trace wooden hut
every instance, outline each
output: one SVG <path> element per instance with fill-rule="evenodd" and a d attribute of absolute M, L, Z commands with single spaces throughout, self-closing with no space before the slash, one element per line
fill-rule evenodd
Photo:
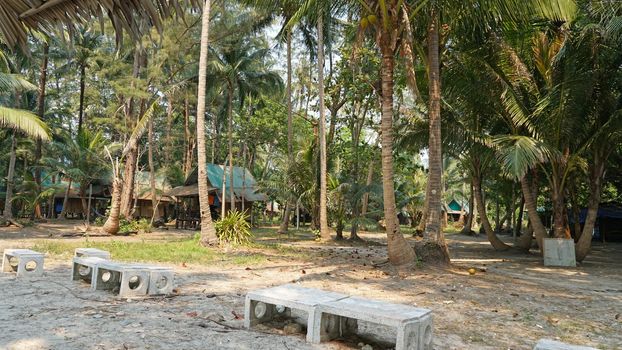
<path fill-rule="evenodd" d="M 212 164 L 207 164 L 207 182 L 211 212 L 214 219 L 220 218 L 222 201 L 224 200 L 225 204 L 225 213 L 229 212 L 231 208 L 235 208 L 240 211 L 245 211 L 249 215 L 254 202 L 267 200 L 267 195 L 258 192 L 258 184 L 248 169 L 241 167 L 233 167 L 232 171 L 233 179 L 233 186 L 231 183 L 231 174 L 228 166 Z M 184 221 L 188 220 L 194 222 L 198 221 L 199 215 L 198 188 L 198 170 L 195 168 L 185 181 L 184 186 L 178 186 L 167 192 L 166 194 L 176 199 L 177 216 L 178 220 Z M 229 191 L 232 187 L 234 195 L 234 203 L 232 205 Z M 223 195 L 223 179 L 225 192 Z"/>

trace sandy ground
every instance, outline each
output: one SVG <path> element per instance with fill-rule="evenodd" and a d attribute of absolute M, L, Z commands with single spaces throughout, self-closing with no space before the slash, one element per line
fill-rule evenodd
<path fill-rule="evenodd" d="M 274 256 L 260 266 L 235 266 L 216 264 L 212 266 L 175 265 L 178 295 L 145 299 L 120 299 L 110 293 L 90 291 L 86 283 L 70 282 L 70 262 L 46 257 L 45 275 L 39 278 L 17 279 L 12 274 L 0 274 L 0 349 L 347 349 L 361 347 L 340 341 L 319 345 L 306 344 L 302 334 L 284 335 L 282 330 L 266 327 L 251 331 L 243 329 L 244 297 L 249 290 L 293 282 L 305 286 L 432 309 L 434 316 L 434 349 L 532 349 L 539 338 L 548 338 L 605 349 L 622 349 L 622 244 L 596 245 L 593 253 L 581 267 L 571 269 L 543 267 L 537 255 L 494 252 L 484 238 L 453 235 L 448 238 L 454 266 L 450 270 L 420 267 L 415 270 L 398 273 L 389 267 L 374 268 L 371 261 L 384 257 L 387 248 L 378 244 L 367 246 L 333 243 L 321 245 L 311 241 L 293 241 L 286 243 L 304 252 L 299 259 Z M 11 247 L 27 247 L 39 239 L 47 239 L 69 229 L 67 225 L 48 224 L 22 230 L 7 228 L 0 229 L 0 250 Z M 161 232 L 127 239 L 160 239 L 189 232 Z M 367 233 L 363 237 L 376 243 L 384 242 L 381 234 Z M 465 271 L 471 266 L 479 271 L 473 277 Z"/>

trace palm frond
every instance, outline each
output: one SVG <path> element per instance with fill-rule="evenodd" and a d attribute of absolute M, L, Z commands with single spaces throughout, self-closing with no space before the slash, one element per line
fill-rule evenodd
<path fill-rule="evenodd" d="M 50 137 L 49 128 L 44 122 L 39 119 L 39 117 L 30 112 L 22 110 L 14 109 L 0 106 L 0 127 L 8 127 L 22 132 L 32 137 L 40 138 L 47 141 Z"/>

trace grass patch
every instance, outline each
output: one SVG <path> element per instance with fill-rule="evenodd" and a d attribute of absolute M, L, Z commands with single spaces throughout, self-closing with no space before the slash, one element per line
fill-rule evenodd
<path fill-rule="evenodd" d="M 237 265 L 251 265 L 264 263 L 270 255 L 270 251 L 275 252 L 279 257 L 286 256 L 303 256 L 296 249 L 274 244 L 268 244 L 254 243 L 247 246 L 227 251 L 217 248 L 208 248 L 200 246 L 197 238 L 160 241 L 126 242 L 122 241 L 95 242 L 91 241 L 81 242 L 66 242 L 50 240 L 42 240 L 37 242 L 32 249 L 44 252 L 57 257 L 70 259 L 73 255 L 76 248 L 83 247 L 99 248 L 110 252 L 114 260 L 125 261 L 147 262 L 204 264 L 222 262 Z M 263 250 L 268 252 L 256 251 Z"/>

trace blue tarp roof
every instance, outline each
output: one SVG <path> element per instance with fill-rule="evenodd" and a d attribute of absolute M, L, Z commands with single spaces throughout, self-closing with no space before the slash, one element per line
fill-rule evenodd
<path fill-rule="evenodd" d="M 598 211 L 597 218 L 600 219 L 606 218 L 607 219 L 622 219 L 622 207 L 614 205 L 600 205 Z M 580 213 L 580 222 L 584 224 L 587 213 L 587 209 L 583 208 Z"/>

